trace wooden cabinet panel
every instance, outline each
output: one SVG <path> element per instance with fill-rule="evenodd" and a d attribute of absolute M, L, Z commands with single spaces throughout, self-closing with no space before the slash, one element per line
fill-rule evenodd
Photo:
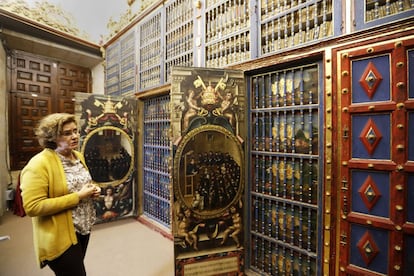
<path fill-rule="evenodd" d="M 341 156 L 340 160 L 341 168 L 340 174 L 341 184 L 341 209 L 339 261 L 340 275 L 408 275 L 413 267 L 413 240 L 412 223 L 408 220 L 413 207 L 408 199 L 413 195 L 410 180 L 413 170 L 407 157 L 406 151 L 410 128 L 409 124 L 412 113 L 411 101 L 407 87 L 407 76 L 411 75 L 407 62 L 414 46 L 414 40 L 402 40 L 395 42 L 390 42 L 345 50 L 339 53 L 341 73 L 340 83 L 341 111 Z"/>
<path fill-rule="evenodd" d="M 11 170 L 20 170 L 32 156 L 41 150 L 34 134 L 34 128 L 40 119 L 46 115 L 55 112 L 61 112 L 74 113 L 74 92 L 91 92 L 91 74 L 89 69 L 73 65 L 55 62 L 44 57 L 35 56 L 27 53 L 15 51 L 12 55 L 11 64 L 9 71 L 11 78 L 11 86 L 9 106 L 10 110 L 9 130 L 10 142 Z"/>
<path fill-rule="evenodd" d="M 58 66 L 57 75 L 57 84 L 59 89 L 57 91 L 58 95 L 56 96 L 62 97 L 73 98 L 75 92 L 89 92 L 91 87 L 90 78 L 90 73 L 89 69 L 67 64 L 60 63 Z"/>
<path fill-rule="evenodd" d="M 37 96 L 36 97 L 29 93 L 22 93 L 18 92 L 12 94 L 10 105 L 11 106 L 10 134 L 10 152 L 13 168 L 21 168 L 30 157 L 39 151 L 39 146 L 36 138 L 34 134 L 34 128 L 36 125 L 38 120 L 49 113 L 52 108 L 51 99 L 50 97 Z"/>
<path fill-rule="evenodd" d="M 53 73 L 55 67 L 52 61 L 32 56 L 27 55 L 20 52 L 17 52 L 14 57 L 12 63 L 12 84 L 11 82 L 12 91 L 26 92 L 39 94 L 42 95 L 51 95 L 54 88 L 52 78 Z"/>

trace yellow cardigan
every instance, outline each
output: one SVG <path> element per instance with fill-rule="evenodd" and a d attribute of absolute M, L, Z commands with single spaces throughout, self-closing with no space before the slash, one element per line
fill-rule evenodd
<path fill-rule="evenodd" d="M 35 155 L 22 170 L 21 175 L 21 185 L 23 204 L 26 214 L 32 218 L 34 247 L 39 266 L 42 268 L 46 265 L 45 261 L 55 259 L 61 255 L 72 245 L 77 243 L 77 239 L 72 219 L 72 209 L 79 204 L 79 197 L 77 193 L 69 193 L 63 166 L 59 157 L 55 151 L 51 149 L 44 149 L 43 151 Z M 79 158 L 86 168 L 84 157 L 81 153 L 76 151 L 75 154 Z"/>

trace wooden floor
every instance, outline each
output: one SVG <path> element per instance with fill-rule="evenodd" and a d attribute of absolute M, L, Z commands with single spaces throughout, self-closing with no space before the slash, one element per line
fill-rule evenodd
<path fill-rule="evenodd" d="M 88 276 L 127 276 L 131 275 L 154 276 L 174 276 L 173 242 L 161 234 L 133 218 L 129 218 L 94 226 L 85 260 Z M 34 255 L 32 240 L 32 232 L 31 219 L 27 217 L 21 218 L 7 211 L 4 216 L 0 218 L 0 236 L 10 236 L 10 240 L 0 241 L 0 276 L 54 276 L 53 272 L 47 267 L 43 269 L 38 268 Z"/>

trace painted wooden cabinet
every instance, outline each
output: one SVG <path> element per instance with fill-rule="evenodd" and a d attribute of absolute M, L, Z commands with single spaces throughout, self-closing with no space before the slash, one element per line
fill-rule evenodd
<path fill-rule="evenodd" d="M 340 66 L 338 92 L 339 107 L 338 112 L 341 124 L 339 131 L 340 175 L 340 226 L 339 230 L 340 242 L 340 275 L 409 275 L 414 267 L 413 256 L 413 242 L 414 226 L 412 216 L 413 176 L 412 117 L 413 111 L 412 70 L 414 39 L 402 38 L 375 44 L 365 44 L 358 47 L 342 50 L 337 53 L 338 62 Z"/>

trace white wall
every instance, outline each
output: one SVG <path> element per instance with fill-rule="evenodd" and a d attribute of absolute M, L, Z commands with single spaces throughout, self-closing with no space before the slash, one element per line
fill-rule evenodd
<path fill-rule="evenodd" d="M 8 99 L 6 77 L 6 64 L 7 60 L 6 53 L 2 44 L 0 42 L 0 115 L 0 179 L 0 216 L 2 216 L 4 212 L 6 206 L 5 195 L 8 185 L 11 181 L 9 174 L 8 167 L 9 162 L 8 153 L 8 137 L 7 139 L 8 131 L 8 124 L 7 120 L 8 116 L 8 104 Z"/>
<path fill-rule="evenodd" d="M 103 95 L 105 91 L 104 88 L 105 79 L 104 68 L 104 62 L 100 63 L 102 64 L 98 64 L 98 65 L 91 69 L 92 77 L 92 93 L 95 94 L 101 94 Z"/>

